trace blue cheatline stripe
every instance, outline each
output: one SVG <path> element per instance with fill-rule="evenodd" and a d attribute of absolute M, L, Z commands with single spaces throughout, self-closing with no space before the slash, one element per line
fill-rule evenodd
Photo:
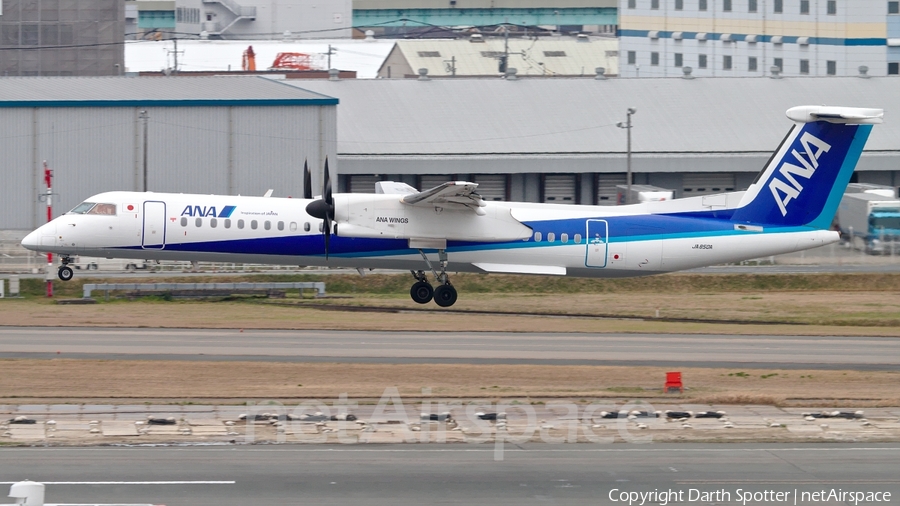
<path fill-rule="evenodd" d="M 859 125 L 840 169 L 838 175 L 821 212 L 816 218 L 809 223 L 810 227 L 825 229 L 830 227 L 845 190 L 851 178 L 872 129 L 873 125 Z"/>
<path fill-rule="evenodd" d="M 230 206 L 225 206 L 221 211 L 218 216 L 220 218 L 229 218 L 232 214 L 233 212 L 236 208 L 236 206 L 232 206 L 228 205 Z"/>
<path fill-rule="evenodd" d="M 887 46 L 887 38 L 846 38 L 824 37 L 809 37 L 809 45 L 816 45 L 847 46 Z M 648 37 L 651 30 L 638 30 L 620 29 L 618 32 L 620 37 L 637 37 L 644 38 Z M 732 36 L 732 41 L 745 41 L 748 35 L 757 35 L 758 39 L 757 42 L 771 42 L 773 35 L 746 34 L 728 33 Z M 683 39 L 695 39 L 698 33 L 707 33 L 707 40 L 720 40 L 723 33 L 703 32 L 690 32 L 684 31 L 682 34 Z M 797 43 L 800 36 L 786 36 L 782 36 L 782 43 L 791 44 Z M 671 38 L 673 31 L 657 31 L 660 38 Z"/>
<path fill-rule="evenodd" d="M 338 98 L 316 98 L 314 99 L 191 99 L 179 100 L 175 99 L 161 100 L 24 100 L 0 101 L 0 108 L 41 107 L 46 108 L 81 107 L 214 107 L 237 106 L 307 106 L 338 105 Z"/>

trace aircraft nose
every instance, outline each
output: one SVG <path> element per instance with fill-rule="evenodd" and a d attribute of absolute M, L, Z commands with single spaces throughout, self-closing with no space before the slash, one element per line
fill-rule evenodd
<path fill-rule="evenodd" d="M 24 238 L 22 239 L 21 244 L 24 248 L 31 250 L 37 250 L 40 243 L 40 237 L 39 230 L 35 230 L 30 233 Z"/>

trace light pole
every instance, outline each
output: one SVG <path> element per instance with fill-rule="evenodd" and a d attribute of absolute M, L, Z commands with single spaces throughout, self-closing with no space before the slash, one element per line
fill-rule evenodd
<path fill-rule="evenodd" d="M 143 186 L 142 191 L 147 192 L 148 190 L 148 125 L 149 115 L 146 110 L 141 110 L 139 117 L 142 121 L 143 125 L 143 178 Z"/>
<path fill-rule="evenodd" d="M 632 155 L 631 143 L 632 115 L 636 113 L 636 108 L 630 107 L 627 110 L 626 122 L 617 122 L 617 127 L 626 129 L 627 137 L 627 177 L 626 175 L 627 183 L 627 192 L 625 198 L 625 204 L 631 204 L 632 184 L 632 176 L 631 153 Z"/>

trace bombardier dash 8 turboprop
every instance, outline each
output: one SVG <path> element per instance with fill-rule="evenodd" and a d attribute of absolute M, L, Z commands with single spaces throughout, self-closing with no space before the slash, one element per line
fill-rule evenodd
<path fill-rule="evenodd" d="M 309 171 L 305 168 L 304 199 L 114 191 L 98 194 L 29 234 L 21 243 L 30 250 L 60 254 L 59 279 L 70 280 L 74 273 L 68 265 L 74 255 L 140 259 L 235 262 L 410 270 L 415 278 L 410 293 L 414 301 L 425 304 L 433 299 L 440 307 L 452 306 L 458 297 L 446 271 L 452 260 L 452 271 L 598 277 L 617 277 L 655 274 L 798 251 L 839 241 L 838 233 L 828 229 L 873 125 L 882 122 L 883 110 L 866 108 L 803 106 L 786 111 L 795 124 L 747 191 L 666 201 L 609 207 L 485 201 L 478 195 L 476 183 L 455 181 L 421 192 L 403 183 L 380 182 L 375 194 L 333 194 L 326 160 L 322 198 L 311 198 Z M 426 271 L 432 273 L 436 288 L 428 281 Z"/>

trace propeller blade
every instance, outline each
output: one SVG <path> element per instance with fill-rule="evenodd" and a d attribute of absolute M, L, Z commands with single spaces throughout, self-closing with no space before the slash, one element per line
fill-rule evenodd
<path fill-rule="evenodd" d="M 324 170 L 323 193 L 323 198 L 332 210 L 333 214 L 333 203 L 332 188 L 328 165 L 328 161 L 327 156 L 325 160 Z"/>
<path fill-rule="evenodd" d="M 303 170 L 303 199 L 312 199 L 312 185 L 311 174 L 309 170 L 307 160 L 305 160 Z"/>
<path fill-rule="evenodd" d="M 327 260 L 329 255 L 330 239 L 332 231 L 332 221 L 334 217 L 334 204 L 327 157 L 326 156 L 324 167 L 323 196 L 325 214 L 323 227 L 324 231 L 324 235 L 325 255 Z"/>

